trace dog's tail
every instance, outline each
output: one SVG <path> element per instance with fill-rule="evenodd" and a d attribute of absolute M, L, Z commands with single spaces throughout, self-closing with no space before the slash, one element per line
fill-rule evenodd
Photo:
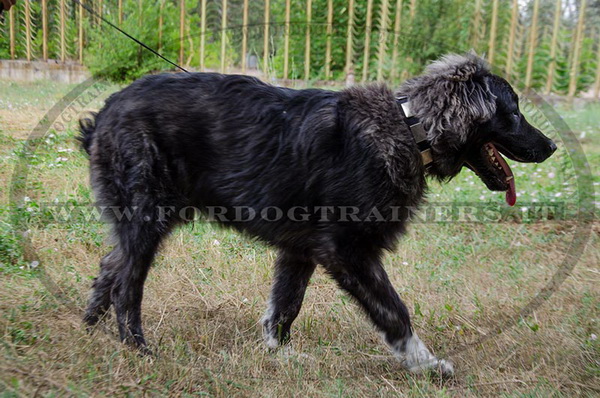
<path fill-rule="evenodd" d="M 82 148 L 90 155 L 90 150 L 96 125 L 95 124 L 95 119 L 97 114 L 92 112 L 87 115 L 79 120 L 79 127 L 80 135 L 76 138 L 81 144 Z"/>

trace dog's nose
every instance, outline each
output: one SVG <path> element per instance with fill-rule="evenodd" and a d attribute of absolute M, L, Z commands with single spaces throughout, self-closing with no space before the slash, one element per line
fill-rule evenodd
<path fill-rule="evenodd" d="M 557 149 L 557 147 L 555 143 L 554 143 L 551 139 L 549 143 L 550 149 L 550 154 L 554 153 Z"/>

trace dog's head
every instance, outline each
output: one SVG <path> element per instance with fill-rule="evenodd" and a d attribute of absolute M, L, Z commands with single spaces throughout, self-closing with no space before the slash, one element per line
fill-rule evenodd
<path fill-rule="evenodd" d="M 473 170 L 491 191 L 506 191 L 506 200 L 511 206 L 516 202 L 514 175 L 501 154 L 515 161 L 524 162 L 542 162 L 556 150 L 556 145 L 537 129 L 530 125 L 519 110 L 518 96 L 506 80 L 491 73 L 485 61 L 473 54 L 465 55 L 448 55 L 428 66 L 424 74 L 409 80 L 401 87 L 400 92 L 410 98 L 411 109 L 421 121 L 427 132 L 433 158 L 429 173 L 442 179 L 452 178 L 465 166 Z"/>

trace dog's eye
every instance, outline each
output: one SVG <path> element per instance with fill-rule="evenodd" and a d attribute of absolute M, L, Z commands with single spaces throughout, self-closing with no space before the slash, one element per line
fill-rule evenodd
<path fill-rule="evenodd" d="M 520 114 L 519 110 L 516 110 L 512 112 L 512 115 L 517 118 L 520 118 Z"/>

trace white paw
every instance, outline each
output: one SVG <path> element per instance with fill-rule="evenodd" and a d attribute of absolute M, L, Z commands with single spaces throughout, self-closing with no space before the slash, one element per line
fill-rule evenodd
<path fill-rule="evenodd" d="M 404 367 L 411 372 L 416 373 L 421 373 L 429 371 L 434 371 L 445 377 L 454 375 L 454 371 L 453 364 L 448 361 L 439 359 L 433 355 L 415 333 L 405 342 L 402 348 L 402 344 L 392 347 L 393 350 L 399 360 Z"/>
<path fill-rule="evenodd" d="M 266 333 L 265 333 L 263 337 L 264 337 L 264 342 L 266 346 L 270 349 L 276 349 L 279 347 L 279 343 L 277 339 L 273 336 Z"/>
<path fill-rule="evenodd" d="M 432 371 L 436 372 L 442 376 L 449 377 L 454 375 L 454 369 L 453 364 L 449 361 L 441 359 L 441 360 L 434 357 L 434 359 L 421 363 L 409 365 L 405 365 L 408 370 L 412 373 L 423 373 L 427 372 Z"/>

